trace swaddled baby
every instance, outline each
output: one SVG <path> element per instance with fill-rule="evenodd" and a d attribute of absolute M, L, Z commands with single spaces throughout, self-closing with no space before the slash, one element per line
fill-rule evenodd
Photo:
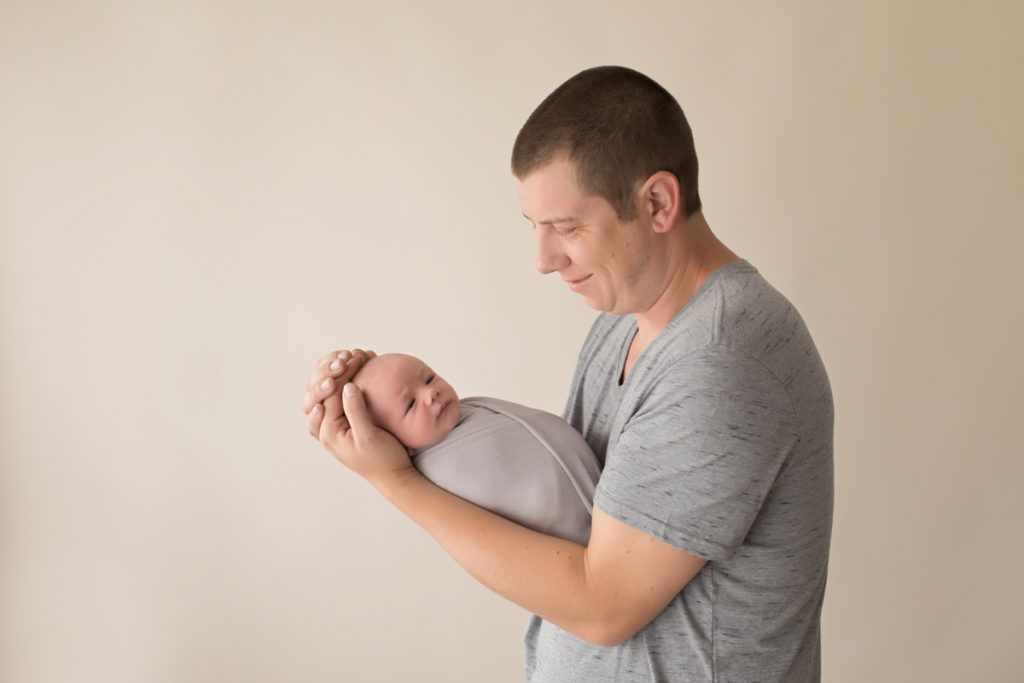
<path fill-rule="evenodd" d="M 556 415 L 498 399 L 479 397 L 460 399 L 450 385 L 417 358 L 402 354 L 386 354 L 370 359 L 352 380 L 362 390 L 370 416 L 376 425 L 392 433 L 408 450 L 418 470 L 437 485 L 467 500 L 532 529 L 586 545 L 589 537 L 593 495 L 601 469 L 595 456 L 581 435 Z"/>

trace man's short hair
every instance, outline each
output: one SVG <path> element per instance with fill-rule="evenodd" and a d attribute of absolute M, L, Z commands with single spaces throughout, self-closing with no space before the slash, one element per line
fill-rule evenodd
<path fill-rule="evenodd" d="M 702 207 L 697 184 L 698 166 L 691 129 L 679 104 L 664 88 L 645 75 L 626 67 L 602 66 L 580 72 L 553 91 L 532 113 L 518 134 L 512 151 L 512 172 L 519 180 L 564 155 L 575 165 L 578 184 L 583 192 L 603 197 L 613 206 L 622 220 L 635 218 L 634 191 L 656 171 L 671 172 L 680 182 L 684 213 L 687 217 Z"/>

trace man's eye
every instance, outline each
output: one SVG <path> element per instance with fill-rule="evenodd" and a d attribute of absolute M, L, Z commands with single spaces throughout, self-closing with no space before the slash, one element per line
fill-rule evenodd
<path fill-rule="evenodd" d="M 571 235 L 576 232 L 580 228 L 577 226 L 575 227 L 571 227 L 563 229 L 557 230 L 558 236 L 566 237 Z"/>

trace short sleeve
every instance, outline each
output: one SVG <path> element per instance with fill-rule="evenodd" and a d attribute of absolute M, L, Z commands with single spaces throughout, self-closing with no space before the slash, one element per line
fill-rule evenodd
<path fill-rule="evenodd" d="M 611 516 L 674 546 L 713 561 L 727 560 L 740 546 L 764 504 L 775 479 L 799 439 L 792 403 L 781 381 L 759 361 L 742 352 L 722 346 L 708 346 L 675 361 L 633 403 L 619 433 L 611 435 L 604 469 L 595 496 L 595 505 Z"/>

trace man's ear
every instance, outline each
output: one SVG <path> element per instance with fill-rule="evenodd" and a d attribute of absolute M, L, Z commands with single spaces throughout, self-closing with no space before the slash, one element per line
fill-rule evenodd
<path fill-rule="evenodd" d="M 681 207 L 680 203 L 681 199 L 680 186 L 679 182 L 675 175 L 666 171 L 658 171 L 650 176 L 641 188 L 641 206 L 647 217 L 651 220 L 654 231 L 658 233 L 666 233 L 673 228 L 679 215 Z"/>

